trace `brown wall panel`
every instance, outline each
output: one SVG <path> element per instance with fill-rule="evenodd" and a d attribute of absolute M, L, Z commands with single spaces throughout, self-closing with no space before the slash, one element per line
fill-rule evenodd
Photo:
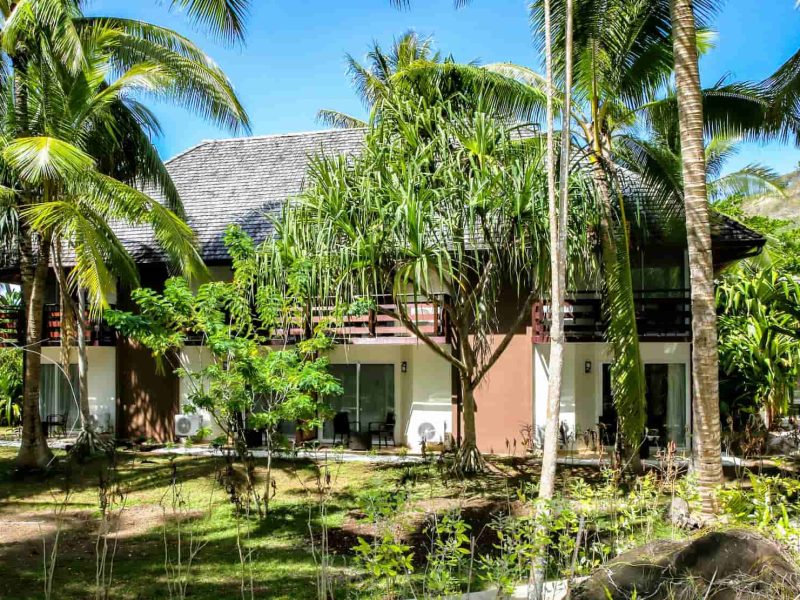
<path fill-rule="evenodd" d="M 502 454 L 524 454 L 522 429 L 532 424 L 533 413 L 532 400 L 533 383 L 532 356 L 533 347 L 529 332 L 515 334 L 512 341 L 481 383 L 475 394 L 477 407 L 476 418 L 477 440 L 481 451 Z M 493 347 L 500 343 L 501 337 L 495 336 Z"/>
<path fill-rule="evenodd" d="M 118 399 L 119 404 L 117 413 L 118 437 L 125 439 L 147 438 L 160 442 L 174 441 L 174 417 L 179 409 L 179 382 L 169 365 L 165 365 L 163 373 L 158 372 L 156 363 L 149 350 L 129 340 L 120 340 L 117 347 Z"/>

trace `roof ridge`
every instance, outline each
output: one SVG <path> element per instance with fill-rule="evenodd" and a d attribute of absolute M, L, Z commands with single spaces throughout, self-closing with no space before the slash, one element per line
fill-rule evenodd
<path fill-rule="evenodd" d="M 222 138 L 206 140 L 201 143 L 220 143 L 246 141 L 265 139 L 269 139 L 289 137 L 309 136 L 333 133 L 341 133 L 359 131 L 364 131 L 368 128 L 362 127 L 357 128 L 332 128 L 320 130 L 314 130 L 295 132 L 268 134 L 238 137 Z"/>
<path fill-rule="evenodd" d="M 213 142 L 213 140 L 207 139 L 206 140 L 202 140 L 196 144 L 182 151 L 168 159 L 164 162 L 165 166 L 171 163 L 208 144 Z"/>

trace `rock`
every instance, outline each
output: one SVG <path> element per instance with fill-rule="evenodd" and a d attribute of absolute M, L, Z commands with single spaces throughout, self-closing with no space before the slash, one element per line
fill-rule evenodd
<path fill-rule="evenodd" d="M 698 529 L 700 524 L 696 519 L 692 517 L 690 507 L 687 501 L 676 496 L 671 502 L 668 512 L 668 516 L 671 523 L 676 527 L 682 529 L 691 530 Z"/>
<path fill-rule="evenodd" d="M 767 453 L 773 455 L 793 455 L 797 453 L 800 448 L 800 436 L 795 428 L 788 430 L 784 430 L 772 431 L 767 434 Z"/>
<path fill-rule="evenodd" d="M 693 600 L 700 597 L 709 600 L 760 600 L 767 598 L 778 600 L 796 598 L 800 591 L 800 574 L 778 545 L 758 534 L 748 530 L 714 531 L 685 541 L 657 541 L 622 554 L 599 569 L 573 591 L 572 600 L 629 600 L 633 595 L 650 600 Z"/>

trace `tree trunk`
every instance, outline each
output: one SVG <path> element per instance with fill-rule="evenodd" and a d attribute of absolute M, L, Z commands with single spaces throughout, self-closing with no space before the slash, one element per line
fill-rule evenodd
<path fill-rule="evenodd" d="M 676 83 L 680 130 L 692 308 L 692 363 L 695 460 L 702 503 L 701 517 L 712 518 L 719 512 L 715 489 L 722 482 L 721 439 L 719 408 L 718 357 L 713 264 L 709 212 L 707 199 L 705 154 L 703 128 L 703 109 L 698 62 L 694 14 L 691 0 L 672 0 L 671 5 Z"/>
<path fill-rule="evenodd" d="M 42 430 L 39 406 L 40 393 L 41 345 L 43 330 L 43 312 L 46 280 L 48 267 L 49 241 L 40 239 L 35 250 L 31 230 L 21 223 L 19 234 L 19 249 L 23 299 L 25 310 L 25 375 L 23 385 L 23 400 L 22 439 L 16 462 L 17 467 L 24 470 L 43 469 L 49 465 L 53 457 Z"/>
<path fill-rule="evenodd" d="M 547 165 L 551 278 L 550 313 L 551 320 L 547 415 L 544 439 L 538 510 L 546 513 L 537 515 L 537 528 L 548 528 L 549 504 L 554 495 L 559 436 L 560 412 L 564 358 L 564 306 L 566 298 L 566 259 L 567 243 L 566 230 L 568 222 L 569 188 L 568 181 L 569 171 L 572 59 L 572 0 L 566 1 L 565 94 L 564 108 L 562 113 L 561 162 L 559 193 L 557 204 L 555 184 L 554 117 L 553 105 L 554 85 L 553 76 L 550 1 L 544 0 L 547 95 Z M 547 548 L 539 548 L 533 557 L 528 594 L 529 598 L 542 598 L 546 573 Z M 540 531 L 539 539 L 543 539 L 547 531 Z"/>
<path fill-rule="evenodd" d="M 485 461 L 477 446 L 474 391 L 464 374 L 460 372 L 460 377 L 462 393 L 463 437 L 456 459 L 456 469 L 461 473 L 467 475 L 474 474 L 484 470 L 485 466 Z"/>
<path fill-rule="evenodd" d="M 89 404 L 88 387 L 88 355 L 86 341 L 87 330 L 86 323 L 86 319 L 87 309 L 84 290 L 79 288 L 77 292 L 78 300 L 78 307 L 76 324 L 78 353 L 79 402 L 82 430 L 86 432 L 91 432 L 95 429 L 92 420 Z"/>

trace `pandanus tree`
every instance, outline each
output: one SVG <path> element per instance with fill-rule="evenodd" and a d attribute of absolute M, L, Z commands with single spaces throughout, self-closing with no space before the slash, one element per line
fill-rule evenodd
<path fill-rule="evenodd" d="M 174 250 L 183 247 L 184 267 L 195 261 L 190 230 L 177 218 L 164 216 L 163 206 L 126 183 L 153 185 L 174 203 L 179 199 L 164 167 L 144 132 L 156 121 L 150 113 L 130 96 L 131 92 L 169 99 L 234 130 L 247 124 L 247 118 L 227 79 L 206 55 L 186 39 L 166 29 L 131 20 L 87 18 L 82 15 L 80 1 L 32 0 L 2 7 L 5 19 L 0 33 L 6 64 L 2 84 L 5 97 L 2 146 L 2 170 L 12 210 L 17 214 L 17 244 L 26 310 L 26 371 L 23 412 L 23 440 L 17 460 L 19 467 L 43 467 L 52 457 L 40 430 L 38 407 L 43 294 L 54 242 L 74 245 L 75 267 L 71 276 L 72 285 L 94 296 L 92 306 L 103 307 L 112 283 L 112 272 L 101 265 L 110 257 L 117 258 L 116 268 L 126 265 L 122 255 L 117 253 L 108 220 L 120 217 L 151 226 L 160 214 L 164 217 L 161 241 Z M 125 182 L 114 158 L 122 153 L 103 154 L 113 145 L 130 150 L 125 142 L 132 137 L 139 141 L 136 178 Z M 70 115 L 35 110 L 58 100 L 59 89 L 83 105 L 70 106 Z"/>
<path fill-rule="evenodd" d="M 475 391 L 530 314 L 531 303 L 549 283 L 549 251 L 546 172 L 541 138 L 509 130 L 507 124 L 482 108 L 479 98 L 467 109 L 463 97 L 437 99 L 401 92 L 386 97 L 368 130 L 362 152 L 353 157 L 317 157 L 312 164 L 308 187 L 286 213 L 279 237 L 317 266 L 319 296 L 334 295 L 346 302 L 354 298 L 391 295 L 393 308 L 377 305 L 373 308 L 401 323 L 458 372 L 463 416 L 463 434 L 457 458 L 457 468 L 466 474 L 483 468 L 483 458 L 478 450 L 475 417 Z M 581 181 L 570 177 L 571 193 L 580 200 L 569 211 L 570 266 L 585 265 L 592 261 L 587 221 L 592 222 L 591 199 Z M 418 325 L 414 303 L 432 304 L 445 312 L 451 328 L 449 349 L 441 345 Z M 501 297 L 517 294 L 516 308 L 501 327 Z"/>

